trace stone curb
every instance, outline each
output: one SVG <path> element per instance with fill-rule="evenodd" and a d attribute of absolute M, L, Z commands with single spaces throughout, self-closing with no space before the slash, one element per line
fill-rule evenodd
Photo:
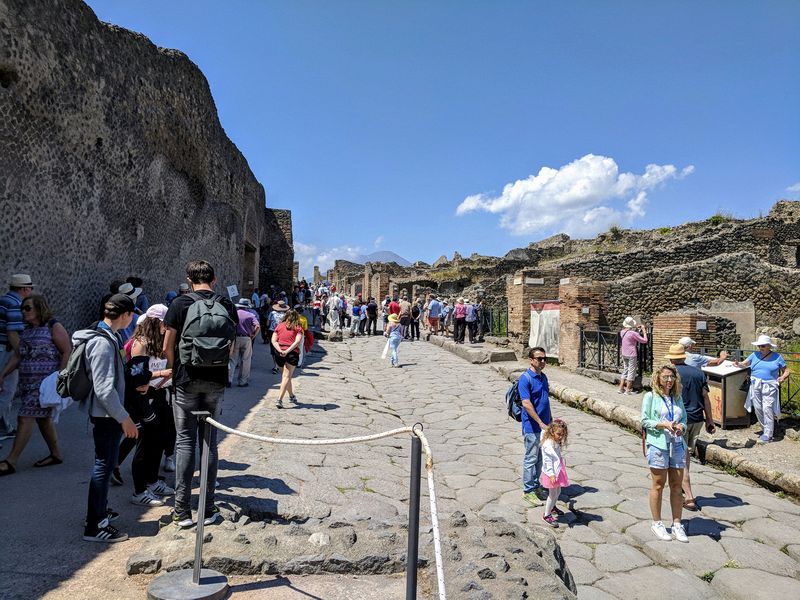
<path fill-rule="evenodd" d="M 722 448 L 706 441 L 697 440 L 699 454 L 703 461 L 725 468 L 733 468 L 738 475 L 747 477 L 770 490 L 782 492 L 800 498 L 800 476 L 792 474 L 785 474 L 744 458 L 734 451 Z M 592 397 L 583 392 L 555 383 L 550 383 L 550 393 L 560 401 L 570 406 L 596 414 L 627 429 L 641 433 L 640 412 L 630 407 L 618 405 L 604 400 Z M 511 369 L 501 366 L 492 366 L 510 381 L 514 381 L 523 370 L 519 368 Z"/>
<path fill-rule="evenodd" d="M 432 336 L 429 334 L 425 334 L 424 338 L 429 342 L 455 354 L 473 364 L 484 364 L 498 362 L 512 361 L 516 362 L 518 359 L 513 350 L 507 349 L 477 348 L 464 344 L 458 344 L 443 336 Z"/>

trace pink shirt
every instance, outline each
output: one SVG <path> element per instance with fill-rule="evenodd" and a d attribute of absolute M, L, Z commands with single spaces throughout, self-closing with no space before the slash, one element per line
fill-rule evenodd
<path fill-rule="evenodd" d="M 628 358 L 637 356 L 637 343 L 647 343 L 648 341 L 646 335 L 642 336 L 637 331 L 630 329 L 625 329 L 620 332 L 621 342 L 621 355 Z"/>
<path fill-rule="evenodd" d="M 454 308 L 454 318 L 458 319 L 459 318 L 465 318 L 466 316 L 467 308 L 465 304 L 456 304 Z"/>

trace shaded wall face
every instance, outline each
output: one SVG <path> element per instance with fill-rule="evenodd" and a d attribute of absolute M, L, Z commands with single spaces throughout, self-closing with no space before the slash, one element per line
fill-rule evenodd
<path fill-rule="evenodd" d="M 242 284 L 245 241 L 260 247 L 264 193 L 245 160 L 221 129 L 207 82 L 198 68 L 179 52 L 158 49 L 143 36 L 100 23 L 88 7 L 77 0 L 1 0 L 0 38 L 9 50 L 0 57 L 0 188 L 4 216 L 0 227 L 2 276 L 15 272 L 29 272 L 69 329 L 85 326 L 97 316 L 97 305 L 111 280 L 138 274 L 153 302 L 185 280 L 185 263 L 201 257 L 214 265 L 220 285 Z M 245 230 L 248 213 L 255 216 Z"/>

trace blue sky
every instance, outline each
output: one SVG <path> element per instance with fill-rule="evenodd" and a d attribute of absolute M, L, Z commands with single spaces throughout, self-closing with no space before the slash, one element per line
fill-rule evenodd
<path fill-rule="evenodd" d="M 393 250 L 410 260 L 432 261 L 454 251 L 497 255 L 563 230 L 575 236 L 596 234 L 614 223 L 626 227 L 658 227 L 706 218 L 718 211 L 745 217 L 766 213 L 778 198 L 800 198 L 800 53 L 794 45 L 800 23 L 800 1 L 595 1 L 557 2 L 449 1 L 174 1 L 92 0 L 88 2 L 100 19 L 144 33 L 157 45 L 183 50 L 202 70 L 210 83 L 222 125 L 267 190 L 267 205 L 292 209 L 297 253 L 307 275 L 312 265 L 379 249 Z"/>

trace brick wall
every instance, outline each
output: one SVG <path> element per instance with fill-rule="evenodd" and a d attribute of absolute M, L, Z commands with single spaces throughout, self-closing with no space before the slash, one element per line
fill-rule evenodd
<path fill-rule="evenodd" d="M 667 361 L 663 357 L 668 351 L 670 345 L 676 344 L 681 337 L 688 336 L 697 342 L 698 347 L 715 347 L 717 343 L 717 320 L 716 316 L 700 313 L 678 312 L 668 312 L 656 316 L 653 320 L 653 341 L 652 339 L 654 365 L 662 364 Z M 705 323 L 706 329 L 697 329 L 698 322 Z"/>
<path fill-rule="evenodd" d="M 580 327 L 591 328 L 606 327 L 605 315 L 607 307 L 608 285 L 585 278 L 572 278 L 563 279 L 564 283 L 559 286 L 559 295 L 561 300 L 560 312 L 559 360 L 562 365 L 572 368 L 579 366 L 580 336 Z"/>
<path fill-rule="evenodd" d="M 508 304 L 508 330 L 509 336 L 524 344 L 527 343 L 530 330 L 530 301 L 535 300 L 554 300 L 559 298 L 559 284 L 561 276 L 560 272 L 546 271 L 539 269 L 523 269 L 508 277 L 506 283 L 506 296 Z"/>

